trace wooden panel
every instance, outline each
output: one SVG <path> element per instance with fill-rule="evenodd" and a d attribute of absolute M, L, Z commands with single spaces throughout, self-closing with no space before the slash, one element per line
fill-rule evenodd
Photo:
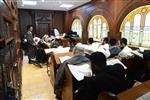
<path fill-rule="evenodd" d="M 40 37 L 41 39 L 44 34 L 48 34 L 52 28 L 52 15 L 53 13 L 52 12 L 44 11 L 37 11 L 35 12 L 35 16 L 36 30 L 36 36 Z"/>
<path fill-rule="evenodd" d="M 42 38 L 44 34 L 47 34 L 49 30 L 49 25 L 50 27 L 49 23 L 39 23 L 41 22 L 37 23 L 37 28 L 36 26 L 38 34 L 37 32 L 36 35 L 37 36 L 39 37 Z"/>
<path fill-rule="evenodd" d="M 36 35 L 41 37 L 42 36 L 46 33 L 50 33 L 50 32 L 54 26 L 55 27 L 61 32 L 59 33 L 63 33 L 64 31 L 64 27 L 63 29 L 64 23 L 64 12 L 62 11 L 57 11 L 41 10 L 31 10 L 23 9 L 19 9 L 19 16 L 20 24 L 19 22 L 20 30 L 20 36 L 24 36 L 22 35 L 26 33 L 26 26 L 29 25 L 33 25 L 33 33 L 36 34 Z"/>
<path fill-rule="evenodd" d="M 19 10 L 18 17 L 19 15 L 19 26 L 20 30 L 19 28 L 20 32 L 20 35 L 22 38 L 23 34 L 25 34 L 27 30 L 26 29 L 27 25 L 33 25 L 32 20 L 33 22 L 32 16 L 34 16 L 31 11 Z M 35 29 L 34 28 L 34 30 L 35 30 Z"/>
<path fill-rule="evenodd" d="M 64 14 L 65 16 L 64 12 L 55 12 L 54 15 L 53 19 L 54 17 L 53 26 L 54 27 L 55 27 L 60 31 L 58 32 L 62 33 L 64 32 L 63 28 L 64 30 Z"/>

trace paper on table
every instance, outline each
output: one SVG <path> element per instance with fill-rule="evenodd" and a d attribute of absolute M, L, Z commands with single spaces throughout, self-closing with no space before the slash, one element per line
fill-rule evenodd
<path fill-rule="evenodd" d="M 137 100 L 150 100 L 150 92 L 149 92 L 145 94 L 136 99 Z"/>
<path fill-rule="evenodd" d="M 122 65 L 124 68 L 124 69 L 128 69 L 127 68 L 119 59 L 109 59 L 111 60 L 107 60 L 107 65 L 113 65 L 118 63 Z"/>
<path fill-rule="evenodd" d="M 71 56 L 62 56 L 64 57 L 59 57 L 59 58 L 62 64 L 65 60 L 67 60 L 71 58 Z"/>
<path fill-rule="evenodd" d="M 46 54 L 51 52 L 58 53 L 62 53 L 69 52 L 70 47 L 62 48 L 58 47 L 60 48 L 56 48 L 44 49 Z"/>
<path fill-rule="evenodd" d="M 68 68 L 69 68 L 73 76 L 79 81 L 83 80 L 84 79 L 84 75 L 85 76 L 91 77 L 92 75 L 92 71 L 89 64 L 85 63 L 85 64 L 78 65 L 74 65 L 68 64 Z"/>

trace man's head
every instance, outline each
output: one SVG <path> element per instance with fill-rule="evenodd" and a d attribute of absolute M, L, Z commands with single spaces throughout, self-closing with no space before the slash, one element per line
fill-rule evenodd
<path fill-rule="evenodd" d="M 33 30 L 33 26 L 31 25 L 27 25 L 27 31 L 32 31 Z"/>
<path fill-rule="evenodd" d="M 96 73 L 101 71 L 106 65 L 106 58 L 104 54 L 100 52 L 95 52 L 91 54 L 90 59 L 92 67 L 92 71 Z"/>
<path fill-rule="evenodd" d="M 93 38 L 89 38 L 88 40 L 88 44 L 92 44 L 94 42 Z"/>
<path fill-rule="evenodd" d="M 126 38 L 122 38 L 120 41 L 120 47 L 123 48 L 127 45 L 127 39 Z"/>
<path fill-rule="evenodd" d="M 82 44 L 77 44 L 74 48 L 73 50 L 73 54 L 76 56 L 77 55 L 84 55 L 84 47 L 83 49 Z"/>
<path fill-rule="evenodd" d="M 109 40 L 106 36 L 105 38 L 103 38 L 102 44 L 105 44 L 109 42 Z"/>
<path fill-rule="evenodd" d="M 110 46 L 115 46 L 117 42 L 115 38 L 112 38 L 112 40 L 111 38 L 109 42 Z"/>

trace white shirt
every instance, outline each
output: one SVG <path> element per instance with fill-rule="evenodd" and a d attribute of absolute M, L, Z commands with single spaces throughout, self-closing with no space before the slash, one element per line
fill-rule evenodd
<path fill-rule="evenodd" d="M 54 29 L 54 31 L 55 37 L 60 35 L 59 31 L 56 29 Z"/>
<path fill-rule="evenodd" d="M 107 50 L 109 50 L 109 44 L 107 43 L 103 45 L 103 48 Z"/>
<path fill-rule="evenodd" d="M 133 50 L 127 46 L 125 46 L 122 51 L 118 54 L 121 58 L 127 58 L 125 59 L 131 58 L 135 55 L 131 52 L 133 52 Z"/>
<path fill-rule="evenodd" d="M 41 39 L 38 37 L 34 37 L 33 39 L 36 44 L 37 45 Z"/>

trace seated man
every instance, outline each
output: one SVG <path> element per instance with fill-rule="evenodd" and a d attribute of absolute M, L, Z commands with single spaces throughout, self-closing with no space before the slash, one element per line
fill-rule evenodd
<path fill-rule="evenodd" d="M 139 52 L 137 51 L 132 52 L 136 55 L 135 56 L 134 58 L 136 62 L 135 63 L 136 67 L 136 71 L 133 72 L 135 73 L 132 73 L 132 77 L 134 81 L 135 80 L 142 82 L 146 81 L 150 79 L 150 69 L 149 64 L 146 63 L 150 60 L 150 50 L 141 50 L 143 51 L 140 50 Z"/>
<path fill-rule="evenodd" d="M 92 39 L 94 38 L 90 38 L 88 39 L 88 43 L 89 49 L 90 47 L 92 51 L 96 51 L 98 48 L 100 44 L 99 42 L 96 42 Z"/>
<path fill-rule="evenodd" d="M 91 46 L 94 41 L 93 38 L 89 38 L 88 41 L 89 46 L 91 43 Z"/>
<path fill-rule="evenodd" d="M 40 42 L 38 44 L 40 45 L 38 46 L 44 49 L 49 48 L 50 48 L 51 44 L 50 43 L 49 37 L 46 33 L 42 38 Z"/>
<path fill-rule="evenodd" d="M 108 43 L 109 39 L 106 37 L 104 38 L 103 39 L 102 44 L 104 49 L 107 50 L 109 49 L 109 44 Z"/>
<path fill-rule="evenodd" d="M 102 44 L 99 45 L 97 50 L 98 52 L 102 52 L 106 57 L 107 59 L 110 55 L 109 46 L 108 42 L 108 38 L 106 36 L 104 39 L 103 37 Z"/>
<path fill-rule="evenodd" d="M 64 72 L 65 68 L 67 65 L 68 64 L 76 65 L 84 63 L 89 62 L 89 59 L 88 58 L 84 56 L 84 48 L 77 46 L 75 46 L 73 50 L 73 52 L 74 56 L 70 59 L 63 62 L 58 69 L 56 75 L 56 79 L 54 85 L 54 91 L 56 95 L 56 98 L 61 98 L 61 88 L 65 79 L 65 75 Z"/>
<path fill-rule="evenodd" d="M 106 58 L 104 54 L 100 52 L 95 52 L 94 54 L 93 52 L 90 58 L 92 67 L 92 69 L 93 73 L 95 74 L 86 81 L 85 80 L 85 84 L 82 85 L 75 94 L 75 100 L 97 100 L 98 96 L 98 94 L 104 91 L 106 91 L 111 92 L 116 94 L 126 89 L 125 72 L 125 71 L 122 65 L 118 64 L 116 64 L 112 66 L 107 66 L 106 63 Z"/>
<path fill-rule="evenodd" d="M 110 48 L 109 49 L 110 53 L 110 57 L 114 57 L 114 56 L 118 55 L 118 54 L 121 50 L 118 46 L 117 48 L 117 44 L 116 46 L 117 42 L 116 39 L 112 38 L 112 40 L 111 38 L 109 42 Z"/>
<path fill-rule="evenodd" d="M 123 58 L 127 59 L 135 57 L 134 56 L 133 52 L 132 54 L 132 49 L 127 46 L 127 39 L 126 38 L 122 38 L 120 41 L 120 48 L 122 49 L 120 53 L 117 55 L 120 57 L 123 59 Z"/>

